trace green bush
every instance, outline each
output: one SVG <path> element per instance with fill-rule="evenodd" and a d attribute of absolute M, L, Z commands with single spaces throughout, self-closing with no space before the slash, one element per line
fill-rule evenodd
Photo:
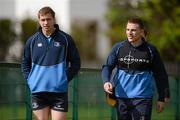
<path fill-rule="evenodd" d="M 21 40 L 24 44 L 26 42 L 29 37 L 37 31 L 38 27 L 37 21 L 34 20 L 29 18 L 27 18 L 23 20 L 21 24 L 22 31 L 21 34 Z"/>
<path fill-rule="evenodd" d="M 5 59 L 6 54 L 10 45 L 15 39 L 16 35 L 14 30 L 12 26 L 12 21 L 9 19 L 1 19 L 0 22 L 0 43 L 1 41 L 0 48 L 0 61 L 4 61 Z"/>

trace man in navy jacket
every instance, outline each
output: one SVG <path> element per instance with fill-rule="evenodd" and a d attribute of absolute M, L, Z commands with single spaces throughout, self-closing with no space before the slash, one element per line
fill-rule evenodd
<path fill-rule="evenodd" d="M 118 120 L 150 120 L 151 118 L 152 105 L 152 101 L 155 89 L 157 87 L 158 94 L 157 111 L 162 112 L 164 108 L 164 103 L 169 101 L 169 88 L 168 77 L 162 61 L 158 52 L 156 48 L 152 45 L 146 42 L 143 38 L 144 30 L 144 26 L 142 21 L 138 18 L 133 18 L 128 20 L 126 30 L 127 39 L 114 45 L 109 55 L 105 64 L 102 69 L 102 77 L 104 84 L 104 89 L 106 93 L 112 94 L 113 87 L 112 82 L 110 82 L 112 71 L 115 67 L 117 69 L 113 78 L 113 82 L 115 90 L 115 94 L 117 101 L 116 107 L 118 116 Z"/>
<path fill-rule="evenodd" d="M 55 22 L 55 12 L 49 7 L 44 7 L 39 10 L 38 15 L 38 19 L 40 26 L 39 31 L 38 31 L 28 39 L 25 46 L 24 51 L 22 62 L 22 70 L 24 77 L 27 81 L 27 82 L 32 94 L 32 106 L 33 112 L 37 120 L 48 120 L 50 114 L 52 119 L 53 120 L 66 120 L 66 115 L 68 107 L 68 98 L 67 94 L 68 90 L 68 84 L 77 73 L 80 69 L 80 57 L 77 49 L 73 40 L 71 36 L 64 32 L 60 30 L 58 26 Z"/>

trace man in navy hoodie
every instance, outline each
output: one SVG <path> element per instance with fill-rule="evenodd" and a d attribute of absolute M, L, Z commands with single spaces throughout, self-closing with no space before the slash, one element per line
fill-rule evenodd
<path fill-rule="evenodd" d="M 73 40 L 71 36 L 64 32 L 60 30 L 58 26 L 55 21 L 55 12 L 49 7 L 44 7 L 39 10 L 38 15 L 38 19 L 40 27 L 38 31 L 28 39 L 25 46 L 24 51 L 22 62 L 22 70 L 24 77 L 27 81 L 27 82 L 32 94 L 32 106 L 33 112 L 37 120 L 47 120 L 51 114 L 51 120 L 66 120 L 66 114 L 68 110 L 68 84 L 77 73 L 80 69 L 80 57 L 77 49 Z"/>
<path fill-rule="evenodd" d="M 151 120 L 152 102 L 153 97 L 155 90 L 156 86 L 158 93 L 157 111 L 162 112 L 164 108 L 164 103 L 169 101 L 169 88 L 168 77 L 162 61 L 158 52 L 156 48 L 152 45 L 148 43 L 143 39 L 144 31 L 144 26 L 142 20 L 138 18 L 133 18 L 128 20 L 126 30 L 127 39 L 114 45 L 108 57 L 105 65 L 103 65 L 102 72 L 102 77 L 104 84 L 104 89 L 106 93 L 113 94 L 113 88 L 115 89 L 114 93 L 116 97 L 117 104 L 115 105 L 117 110 L 118 120 Z M 112 71 L 115 67 L 117 69 L 113 78 L 113 84 L 110 82 Z"/>

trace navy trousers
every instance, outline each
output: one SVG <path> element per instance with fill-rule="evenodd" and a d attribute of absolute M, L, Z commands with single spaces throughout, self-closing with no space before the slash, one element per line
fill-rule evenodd
<path fill-rule="evenodd" d="M 126 99 L 122 98 L 124 99 L 119 98 L 118 100 L 117 98 L 117 103 L 116 108 L 117 112 L 118 120 L 151 120 L 152 106 L 152 99 L 138 99 L 140 98 L 134 99 Z"/>

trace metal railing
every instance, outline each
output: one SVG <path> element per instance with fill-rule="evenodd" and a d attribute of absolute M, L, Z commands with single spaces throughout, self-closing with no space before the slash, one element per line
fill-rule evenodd
<path fill-rule="evenodd" d="M 101 73 L 100 69 L 88 69 L 82 68 L 79 73 L 69 84 L 69 90 L 68 94 L 69 98 L 69 103 L 68 120 L 116 120 L 116 114 L 115 109 L 108 106 L 105 100 L 105 94 L 103 90 L 103 83 L 101 79 Z M 25 80 L 23 79 L 22 74 L 20 68 L 20 64 L 10 63 L 0 63 L 0 119 L 3 120 L 17 119 L 18 120 L 29 120 L 33 119 L 30 104 L 30 92 Z M 180 97 L 180 78 L 178 74 L 179 67 L 175 68 L 176 72 L 172 72 L 173 66 L 169 64 L 166 67 L 169 74 L 171 94 L 171 100 L 166 107 L 164 112 L 161 114 L 156 114 L 155 107 L 153 108 L 152 119 L 155 120 L 165 119 L 170 120 L 180 120 L 180 103 L 179 105 Z M 154 106 L 155 104 L 156 98 L 154 98 Z"/>

